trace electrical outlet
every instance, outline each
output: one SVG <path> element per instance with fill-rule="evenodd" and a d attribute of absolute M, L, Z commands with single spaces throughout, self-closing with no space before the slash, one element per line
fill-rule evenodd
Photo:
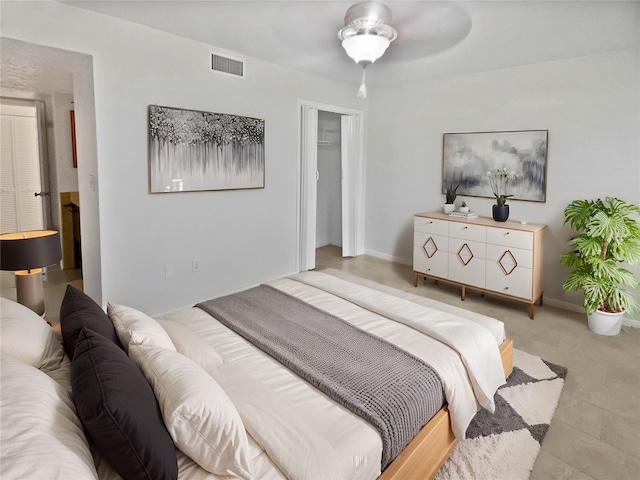
<path fill-rule="evenodd" d="M 192 262 L 192 272 L 196 272 L 200 270 L 200 260 L 198 259 L 193 259 Z"/>

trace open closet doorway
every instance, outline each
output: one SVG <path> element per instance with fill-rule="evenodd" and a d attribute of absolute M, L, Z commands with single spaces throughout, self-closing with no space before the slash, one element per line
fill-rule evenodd
<path fill-rule="evenodd" d="M 317 190 L 316 231 L 316 249 L 330 245 L 338 247 L 342 250 L 342 224 L 341 159 L 341 114 L 320 110 L 318 114 L 318 138 L 317 169 L 318 173 Z"/>
<path fill-rule="evenodd" d="M 331 244 L 341 246 L 343 256 L 356 256 L 364 253 L 364 144 L 363 113 L 338 107 L 300 102 L 300 149 L 299 248 L 298 269 L 302 271 L 315 268 L 316 248 Z"/>

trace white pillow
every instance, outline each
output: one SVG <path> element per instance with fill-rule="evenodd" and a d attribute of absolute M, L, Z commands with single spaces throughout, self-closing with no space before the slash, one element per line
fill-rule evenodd
<path fill-rule="evenodd" d="M 107 313 L 115 328 L 118 336 L 126 351 L 131 341 L 130 331 L 134 331 L 138 334 L 136 343 L 164 348 L 177 351 L 171 340 L 163 328 L 152 318 L 144 313 L 132 308 L 120 305 L 116 305 L 109 303 L 107 309 Z"/>
<path fill-rule="evenodd" d="M 217 367 L 223 363 L 222 357 L 207 343 L 195 334 L 192 330 L 176 321 L 158 319 L 158 323 L 164 328 L 178 352 L 189 358 L 204 369 L 207 373 L 211 374 Z"/>
<path fill-rule="evenodd" d="M 235 475 L 246 480 L 252 478 L 248 442 L 244 426 L 237 410 L 226 394 L 210 375 L 188 358 L 175 351 L 144 345 L 129 344 L 129 355 L 141 370 L 152 387 L 158 401 L 165 425 L 178 448 L 209 472 L 220 475 Z"/>
<path fill-rule="evenodd" d="M 0 373 L 0 422 L 2 433 L 1 465 L 3 478 L 48 479 L 97 479 L 98 477 L 83 427 L 77 416 L 71 396 L 55 381 L 39 370 L 2 352 L 0 359 L 2 366 Z"/>
<path fill-rule="evenodd" d="M 44 320 L 29 308 L 8 299 L 0 297 L 0 347 L 1 351 L 10 355 L 39 369 L 47 369 L 56 368 L 63 360 L 65 354 L 61 339 Z"/>

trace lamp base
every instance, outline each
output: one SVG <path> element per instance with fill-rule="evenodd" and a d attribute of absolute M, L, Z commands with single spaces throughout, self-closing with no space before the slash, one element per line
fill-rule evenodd
<path fill-rule="evenodd" d="M 34 269 L 15 272 L 15 279 L 17 294 L 17 302 L 31 309 L 41 317 L 44 313 L 44 298 L 42 274 L 42 268 Z"/>

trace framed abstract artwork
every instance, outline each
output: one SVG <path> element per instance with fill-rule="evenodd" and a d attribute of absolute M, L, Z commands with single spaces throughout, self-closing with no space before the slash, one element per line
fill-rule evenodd
<path fill-rule="evenodd" d="M 459 185 L 457 195 L 494 198 L 487 173 L 502 169 L 515 173 L 515 179 L 509 182 L 509 193 L 513 195 L 510 199 L 542 202 L 546 201 L 548 130 L 523 130 L 515 131 L 448 133 L 443 134 L 443 165 L 442 170 L 443 190 L 450 185 Z"/>
<path fill-rule="evenodd" d="M 264 120 L 255 118 L 150 105 L 149 110 L 149 145 L 150 189 L 151 193 L 165 193 L 190 191 L 265 188 Z"/>

